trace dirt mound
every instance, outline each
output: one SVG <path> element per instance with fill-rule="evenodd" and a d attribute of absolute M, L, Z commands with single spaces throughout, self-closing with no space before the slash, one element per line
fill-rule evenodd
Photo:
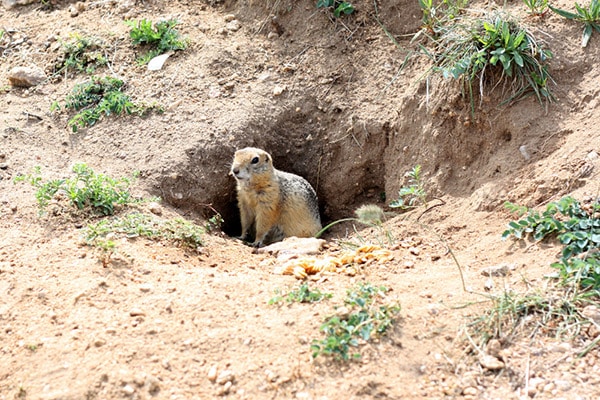
<path fill-rule="evenodd" d="M 219 395 L 236 398 L 443 398 L 594 397 L 598 383 L 596 351 L 581 360 L 575 359 L 583 340 L 516 337 L 501 343 L 504 366 L 499 373 L 481 364 L 472 349 L 465 350 L 462 329 L 485 296 L 474 294 L 545 287 L 558 246 L 502 242 L 499 237 L 510 217 L 499 206 L 507 200 L 535 207 L 569 194 L 590 198 L 598 194 L 598 135 L 595 129 L 600 51 L 594 36 L 586 49 L 579 48 L 581 27 L 552 14 L 543 19 L 528 17 L 520 4 L 506 4 L 508 10 L 522 17 L 554 52 L 550 64 L 557 101 L 545 108 L 532 97 L 502 106 L 500 92 L 477 98 L 474 114 L 456 82 L 423 76 L 432 63 L 410 39 L 422 24 L 419 2 L 352 2 L 357 12 L 339 20 L 310 1 L 245 1 L 38 2 L 5 10 L 0 15 L 2 29 L 0 82 L 6 82 L 12 67 L 35 65 L 52 78 L 31 89 L 0 85 L 0 304 L 0 399 L 161 398 L 211 398 Z M 348 222 L 329 232 L 326 255 L 338 256 L 347 243 L 375 242 L 390 248 L 394 260 L 369 264 L 352 275 L 332 274 L 309 283 L 333 294 L 331 300 L 313 304 L 268 305 L 271 298 L 296 286 L 294 277 L 272 273 L 281 263 L 269 254 L 258 254 L 227 236 L 240 233 L 232 179 L 228 174 L 234 150 L 247 146 L 262 147 L 273 155 L 276 168 L 305 176 L 318 192 L 324 223 L 351 216 L 357 207 L 370 202 L 385 207 L 390 217 L 384 226 L 365 229 Z M 40 166 L 43 179 L 64 178 L 77 161 L 109 175 L 123 176 L 139 170 L 136 194 L 161 196 L 163 217 L 183 216 L 201 223 L 216 211 L 224 217 L 223 233 L 207 234 L 199 253 L 142 238 L 119 240 L 116 258 L 106 268 L 81 240 L 82 224 L 65 214 L 39 216 L 33 188 L 12 181 Z M 54 102 L 62 102 L 74 85 L 90 78 L 86 73 L 52 76 L 61 45 L 74 33 L 102 38 L 109 64 L 93 73 L 122 78 L 134 100 L 164 105 L 164 113 L 103 119 L 92 127 L 73 132 L 67 126 L 68 114 L 49 112 Z M 390 334 L 362 347 L 362 360 L 346 364 L 310 356 L 313 340 L 322 339 L 321 324 L 343 304 L 348 289 L 364 281 L 385 285 L 402 306 L 401 317 Z M 140 51 L 131 46 L 126 19 L 178 19 L 177 29 L 191 41 L 188 49 L 173 54 L 159 72 L 135 64 Z M 435 208 L 395 216 L 387 206 L 406 182 L 405 172 L 421 164 L 426 193 L 442 199 Z M 483 276 L 482 270 L 497 265 L 509 266 L 506 277 Z M 572 5 L 562 0 L 556 5 L 566 9 Z"/>

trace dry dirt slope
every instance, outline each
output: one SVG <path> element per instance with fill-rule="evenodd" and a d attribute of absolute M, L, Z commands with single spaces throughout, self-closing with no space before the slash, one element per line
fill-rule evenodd
<path fill-rule="evenodd" d="M 545 31 L 556 57 L 553 62 L 559 99 L 546 113 L 532 100 L 499 111 L 484 104 L 479 119 L 467 124 L 468 110 L 457 94 L 425 100 L 424 86 L 413 83 L 427 65 L 420 60 L 398 75 L 405 51 L 397 49 L 380 29 L 370 2 L 357 2 L 358 15 L 342 22 L 331 21 L 310 2 L 229 2 L 214 7 L 201 3 L 155 1 L 121 6 L 107 2 L 90 2 L 73 18 L 66 3 L 46 12 L 37 4 L 0 13 L 0 27 L 10 27 L 16 41 L 25 39 L 2 56 L 0 72 L 2 83 L 13 66 L 35 64 L 48 71 L 56 57 L 51 36 L 66 37 L 73 31 L 98 34 L 111 43 L 112 70 L 127 80 L 130 92 L 140 99 L 157 101 L 169 107 L 165 115 L 108 120 L 75 136 L 65 128 L 65 117 L 48 113 L 52 101 L 61 99 L 85 75 L 43 84 L 34 91 L 1 86 L 0 280 L 0 398 L 62 399 L 101 398 L 211 398 L 224 394 L 225 385 L 208 380 L 210 369 L 232 372 L 231 398 L 517 398 L 528 393 L 537 398 L 597 398 L 597 350 L 582 360 L 575 358 L 582 341 L 539 336 L 507 338 L 503 343 L 506 369 L 491 373 L 464 352 L 464 315 L 477 314 L 481 296 L 464 293 L 457 269 L 440 237 L 447 241 L 463 267 L 468 288 L 484 292 L 487 279 L 479 271 L 497 264 L 515 265 L 510 277 L 492 279 L 492 291 L 545 289 L 548 266 L 559 250 L 553 245 L 515 245 L 498 239 L 509 217 L 495 207 L 507 198 L 534 206 L 572 192 L 580 198 L 598 195 L 597 144 L 594 116 L 597 111 L 598 44 L 593 40 L 586 50 L 578 48 L 580 28 L 555 16 L 531 24 Z M 201 254 L 139 239 L 119 242 L 120 256 L 105 269 L 91 249 L 81 245 L 81 229 L 65 215 L 38 217 L 32 188 L 13 184 L 12 178 L 41 164 L 45 178 L 65 176 L 74 162 L 81 161 L 113 176 L 141 170 L 138 191 L 158 194 L 180 209 L 164 204 L 165 217 L 177 211 L 192 218 L 210 201 L 220 207 L 235 231 L 227 170 L 233 149 L 249 143 L 271 149 L 279 166 L 306 176 L 317 186 L 327 218 L 347 216 L 357 203 L 377 201 L 380 193 L 396 194 L 403 172 L 421 162 L 430 192 L 442 195 L 447 202 L 416 221 L 418 213 L 392 219 L 386 226 L 395 237 L 394 262 L 371 266 L 355 277 L 335 275 L 313 285 L 334 294 L 330 301 L 314 305 L 268 306 L 275 289 L 286 290 L 296 284 L 292 277 L 272 274 L 275 261 L 223 236 L 208 236 Z M 363 350 L 363 360 L 346 366 L 310 357 L 309 342 L 319 337 L 320 322 L 343 302 L 346 290 L 362 280 L 386 285 L 403 306 L 396 330 Z M 171 59 L 164 70 L 152 75 L 135 65 L 123 18 L 179 18 L 182 32 L 193 38 L 191 48 Z M 415 4 L 391 3 L 380 7 L 380 18 L 398 36 L 420 16 L 408 13 L 409 22 L 400 17 Z M 243 24 L 240 30 L 227 30 L 226 15 L 233 13 Z M 361 236 L 374 241 L 382 239 L 378 232 L 362 231 Z M 525 144 L 533 158 L 525 161 L 518 149 Z M 281 96 L 272 95 L 276 87 L 286 88 Z"/>

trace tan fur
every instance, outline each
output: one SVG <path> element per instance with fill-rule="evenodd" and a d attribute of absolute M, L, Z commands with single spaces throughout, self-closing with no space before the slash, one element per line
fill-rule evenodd
<path fill-rule="evenodd" d="M 316 194 L 308 182 L 300 176 L 277 170 L 273 166 L 271 156 L 263 150 L 249 147 L 236 151 L 230 172 L 237 180 L 237 196 L 241 219 L 242 231 L 241 239 L 247 239 L 254 235 L 253 246 L 258 247 L 292 236 L 305 237 L 314 236 L 321 228 Z"/>

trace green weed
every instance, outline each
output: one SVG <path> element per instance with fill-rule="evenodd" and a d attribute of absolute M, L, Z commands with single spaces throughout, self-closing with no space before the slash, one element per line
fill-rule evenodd
<path fill-rule="evenodd" d="M 352 14 L 355 10 L 352 4 L 348 2 L 339 0 L 317 0 L 317 8 L 331 8 L 335 17 L 338 18 L 343 15 L 347 15 Z"/>
<path fill-rule="evenodd" d="M 587 9 L 582 7 L 576 2 L 575 5 L 576 13 L 574 13 L 550 6 L 548 7 L 555 13 L 568 19 L 578 21 L 584 23 L 584 29 L 581 43 L 582 47 L 586 47 L 590 39 L 594 29 L 600 33 L 600 0 L 591 0 Z"/>
<path fill-rule="evenodd" d="M 585 207 L 572 197 L 567 196 L 556 202 L 549 203 L 544 212 L 540 213 L 534 210 L 529 210 L 524 218 L 509 223 L 508 229 L 503 232 L 502 238 L 513 236 L 517 239 L 522 239 L 528 236 L 532 236 L 534 240 L 541 240 L 550 236 L 555 236 L 563 246 L 559 262 L 555 262 L 551 265 L 559 270 L 559 274 L 565 284 L 577 284 L 586 289 L 600 290 L 600 203 L 596 202 Z M 509 208 L 515 210 L 514 205 L 508 203 Z"/>
<path fill-rule="evenodd" d="M 498 13 L 491 13 L 482 18 L 465 17 L 457 20 L 451 24 L 444 27 L 440 37 L 436 41 L 438 54 L 429 56 L 433 58 L 435 65 L 432 72 L 441 73 L 444 78 L 452 78 L 462 81 L 470 99 L 472 114 L 474 114 L 474 88 L 477 84 L 483 97 L 485 84 L 495 87 L 501 84 L 509 93 L 504 103 L 523 98 L 533 92 L 540 104 L 554 99 L 548 84 L 554 81 L 548 71 L 546 63 L 552 56 L 551 52 L 543 48 L 530 31 L 513 20 L 509 15 Z"/>
<path fill-rule="evenodd" d="M 102 215 L 113 215 L 116 205 L 123 205 L 139 201 L 133 197 L 129 191 L 131 180 L 127 178 L 114 179 L 103 174 L 97 174 L 85 164 L 79 163 L 73 166 L 74 177 L 63 179 L 57 179 L 42 183 L 40 167 L 36 167 L 34 173 L 29 175 L 22 175 L 15 177 L 14 182 L 28 182 L 37 189 L 36 197 L 41 213 L 45 210 L 51 200 L 65 196 L 73 206 L 80 210 L 88 208 Z"/>
<path fill-rule="evenodd" d="M 113 240 L 112 238 L 120 236 L 128 238 L 143 237 L 155 240 L 167 240 L 192 249 L 196 249 L 203 245 L 203 236 L 206 231 L 204 228 L 181 218 L 177 218 L 169 220 L 164 220 L 152 215 L 136 212 L 132 212 L 126 215 L 101 220 L 96 223 L 90 224 L 85 228 L 84 238 L 88 245 L 98 247 L 102 249 L 106 243 Z"/>
<path fill-rule="evenodd" d="M 134 46 L 143 45 L 150 47 L 149 51 L 138 58 L 138 63 L 141 65 L 147 64 L 153 58 L 169 51 L 182 50 L 186 49 L 190 40 L 181 37 L 178 31 L 174 29 L 179 23 L 177 20 L 173 19 L 165 21 L 161 21 L 154 24 L 149 20 L 143 19 L 139 21 L 128 20 L 124 23 L 131 28 L 130 37 Z"/>
<path fill-rule="evenodd" d="M 545 16 L 548 10 L 548 0 L 522 0 L 529 10 L 529 15 L 537 17 L 541 17 Z"/>
<path fill-rule="evenodd" d="M 276 290 L 276 296 L 270 299 L 268 303 L 269 305 L 280 304 L 284 300 L 288 303 L 298 302 L 299 303 L 310 303 L 319 302 L 325 299 L 328 299 L 332 297 L 332 294 L 328 293 L 324 293 L 317 289 L 311 290 L 306 282 L 295 289 L 290 291 L 285 295 L 280 292 L 281 291 Z"/>
<path fill-rule="evenodd" d="M 335 315 L 329 318 L 322 324 L 321 329 L 327 336 L 321 340 L 314 340 L 311 346 L 313 358 L 323 355 L 331 356 L 338 360 L 356 359 L 361 357 L 359 352 L 351 353 L 352 348 L 359 348 L 361 341 L 366 342 L 375 336 L 384 334 L 395 323 L 395 318 L 400 311 L 400 305 L 396 302 L 386 302 L 386 294 L 388 290 L 382 286 L 374 286 L 367 283 L 359 284 L 355 289 L 348 290 L 345 305 L 349 308 L 349 312 L 342 315 Z"/>
<path fill-rule="evenodd" d="M 408 185 L 400 188 L 397 199 L 390 203 L 390 208 L 399 208 L 403 210 L 414 208 L 420 205 L 427 205 L 427 196 L 421 177 L 421 165 L 416 165 L 413 169 L 407 172 L 405 176 L 408 180 Z"/>
<path fill-rule="evenodd" d="M 106 65 L 109 62 L 103 52 L 105 45 L 100 39 L 93 37 L 83 36 L 77 33 L 72 33 L 69 39 L 61 43 L 61 49 L 63 53 L 56 63 L 53 71 L 57 74 L 67 74 L 71 70 L 78 72 L 93 73 L 99 67 Z"/>
<path fill-rule="evenodd" d="M 423 15 L 422 18 L 422 28 L 435 37 L 437 36 L 442 26 L 443 26 L 459 16 L 464 8 L 467 4 L 469 0 L 443 0 L 439 1 L 431 0 L 419 0 L 419 4 Z"/>
<path fill-rule="evenodd" d="M 92 77 L 89 81 L 76 85 L 65 100 L 64 108 L 77 111 L 79 112 L 69 119 L 68 125 L 72 128 L 73 132 L 77 132 L 78 128 L 83 128 L 95 125 L 103 116 L 130 114 L 135 113 L 141 116 L 152 109 L 157 109 L 160 113 L 163 108 L 156 106 L 150 106 L 133 103 L 130 97 L 122 92 L 126 84 L 120 79 L 109 77 Z M 51 105 L 51 111 L 56 112 L 61 110 L 60 103 L 56 102 Z"/>

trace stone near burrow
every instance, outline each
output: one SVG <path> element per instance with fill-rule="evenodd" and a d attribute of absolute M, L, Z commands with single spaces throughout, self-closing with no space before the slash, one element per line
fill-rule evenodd
<path fill-rule="evenodd" d="M 274 255 L 281 259 L 285 259 L 300 255 L 311 255 L 318 254 L 322 249 L 326 240 L 314 238 L 307 238 L 289 237 L 281 241 L 258 249 L 257 252 L 261 254 L 265 253 Z"/>
<path fill-rule="evenodd" d="M 8 79 L 10 84 L 15 87 L 30 87 L 35 86 L 39 84 L 44 81 L 47 77 L 44 71 L 37 67 L 15 67 L 8 73 Z"/>
<path fill-rule="evenodd" d="M 216 379 L 216 383 L 222 385 L 226 384 L 228 382 L 233 382 L 235 381 L 235 377 L 234 373 L 230 370 L 225 370 L 218 374 L 218 375 Z"/>
<path fill-rule="evenodd" d="M 479 359 L 479 361 L 482 367 L 491 371 L 498 370 L 499 370 L 505 367 L 504 363 L 497 358 L 490 355 L 482 355 Z"/>
<path fill-rule="evenodd" d="M 37 0 L 3 0 L 3 4 L 6 9 L 11 9 L 17 6 L 22 5 L 26 5 L 31 4 L 37 2 Z"/>

